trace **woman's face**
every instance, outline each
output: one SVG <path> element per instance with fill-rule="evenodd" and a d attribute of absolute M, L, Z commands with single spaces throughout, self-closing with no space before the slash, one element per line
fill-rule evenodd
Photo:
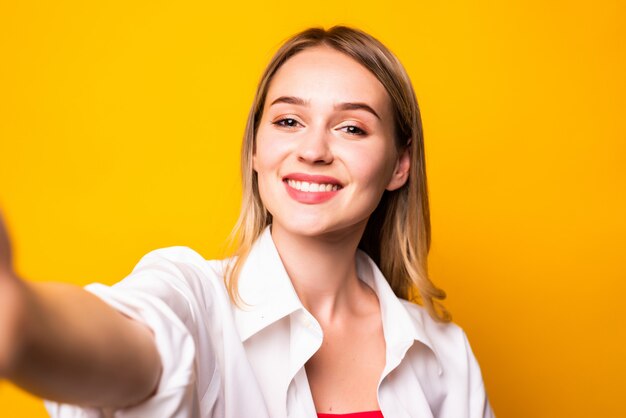
<path fill-rule="evenodd" d="M 329 47 L 321 46 L 307 49 L 290 58 L 275 74 L 269 87 L 257 133 L 253 166 L 258 175 L 258 184 L 262 201 L 273 217 L 273 229 L 282 228 L 292 233 L 309 236 L 315 236 L 363 230 L 370 215 L 378 204 L 385 189 L 394 190 L 402 186 L 407 179 L 410 161 L 408 151 L 399 155 L 394 142 L 394 121 L 391 101 L 384 87 L 371 72 L 350 57 Z"/>

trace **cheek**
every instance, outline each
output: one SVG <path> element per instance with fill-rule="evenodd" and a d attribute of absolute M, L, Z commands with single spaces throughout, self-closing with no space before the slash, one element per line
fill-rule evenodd
<path fill-rule="evenodd" d="M 284 157 L 288 151 L 288 142 L 278 140 L 271 135 L 266 135 L 265 131 L 259 130 L 256 142 L 256 151 L 253 157 L 253 168 L 259 173 L 275 168 Z"/>
<path fill-rule="evenodd" d="M 384 189 L 389 181 L 393 168 L 387 150 L 381 149 L 374 152 L 371 149 L 364 153 L 354 152 L 348 154 L 349 161 L 347 164 L 351 169 L 352 176 L 368 186 L 367 188 Z"/>
<path fill-rule="evenodd" d="M 257 135 L 256 151 L 253 157 L 253 167 L 257 174 L 257 178 L 260 197 L 263 204 L 270 213 L 274 214 L 278 203 L 278 197 L 283 186 L 280 177 L 283 173 L 284 163 L 285 158 L 288 154 L 287 146 L 285 141 L 281 141 L 271 135 L 266 135 L 260 129 Z"/>

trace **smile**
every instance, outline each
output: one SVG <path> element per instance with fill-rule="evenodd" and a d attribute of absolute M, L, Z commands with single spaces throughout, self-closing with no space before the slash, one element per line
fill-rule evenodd
<path fill-rule="evenodd" d="M 324 192 L 337 191 L 340 187 L 336 184 L 332 184 L 316 183 L 303 181 L 299 181 L 291 179 L 287 179 L 286 181 L 289 186 L 294 189 L 299 191 L 316 193 L 317 192 Z"/>
<path fill-rule="evenodd" d="M 318 174 L 300 173 L 296 172 L 287 174 L 283 178 L 283 183 L 289 196 L 294 200 L 300 203 L 310 205 L 323 203 L 335 197 L 342 190 L 344 186 L 340 180 L 334 177 Z"/>

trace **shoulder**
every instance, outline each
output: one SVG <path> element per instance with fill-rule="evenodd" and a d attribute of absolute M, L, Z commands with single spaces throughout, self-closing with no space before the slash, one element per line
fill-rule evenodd
<path fill-rule="evenodd" d="M 199 253 L 190 247 L 184 246 L 172 246 L 153 250 L 144 255 L 133 270 L 134 271 L 146 265 L 163 264 L 189 265 L 203 269 L 207 267 L 211 267 L 214 270 L 222 264 L 220 263 L 227 260 L 207 260 Z"/>
<path fill-rule="evenodd" d="M 438 388 L 444 391 L 441 395 L 446 400 L 439 408 L 439 414 L 447 416 L 465 416 L 493 418 L 494 414 L 489 403 L 480 367 L 470 345 L 465 331 L 458 325 L 452 322 L 439 322 L 432 318 L 424 307 L 407 301 L 401 300 L 417 328 L 423 330 L 424 339 L 433 351 L 439 364 L 438 376 L 432 375 L 427 377 L 430 384 L 430 390 Z M 413 355 L 409 354 L 409 361 L 415 361 L 414 366 L 424 358 L 414 351 Z M 415 371 L 420 367 L 414 367 Z"/>
<path fill-rule="evenodd" d="M 209 280 L 222 279 L 224 271 L 229 259 L 219 260 L 208 260 L 196 251 L 187 246 L 172 246 L 153 250 L 142 257 L 133 269 L 129 277 L 147 271 L 160 271 L 182 277 L 189 282 L 208 279 Z"/>
<path fill-rule="evenodd" d="M 416 326 L 424 327 L 424 329 L 430 336 L 443 339 L 450 338 L 458 338 L 463 332 L 462 328 L 454 322 L 441 322 L 436 320 L 428 313 L 427 309 L 422 306 L 404 299 L 399 299 L 402 304 L 409 314 Z"/>
<path fill-rule="evenodd" d="M 206 310 L 217 300 L 227 298 L 227 294 L 223 279 L 223 275 L 228 259 L 222 260 L 207 260 L 195 250 L 185 246 L 174 246 L 154 250 L 144 255 L 134 267 L 129 275 L 112 287 L 124 291 L 128 296 L 147 297 L 155 297 L 171 307 L 175 307 L 177 312 Z"/>
<path fill-rule="evenodd" d="M 424 307 L 408 301 L 400 299 L 416 327 L 422 330 L 427 341 L 445 369 L 453 368 L 459 370 L 467 370 L 470 366 L 470 362 L 473 356 L 465 331 L 457 324 L 453 322 L 440 322 L 431 317 L 427 310 Z"/>

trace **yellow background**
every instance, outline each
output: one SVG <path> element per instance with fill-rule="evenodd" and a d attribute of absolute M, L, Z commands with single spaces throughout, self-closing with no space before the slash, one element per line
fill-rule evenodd
<path fill-rule="evenodd" d="M 625 417 L 623 397 L 626 386 L 625 314 L 626 268 L 626 12 L 623 1 L 390 1 L 240 2 L 176 1 L 39 2 L 2 0 L 0 7 L 0 199 L 14 235 L 17 269 L 31 280 L 56 280 L 84 284 L 94 281 L 113 283 L 125 276 L 142 255 L 158 246 L 189 245 L 208 258 L 220 257 L 223 242 L 235 220 L 239 203 L 238 152 L 246 116 L 260 72 L 282 39 L 310 25 L 351 24 L 377 36 L 400 57 L 412 77 L 423 112 L 434 236 L 430 264 L 433 280 L 448 292 L 447 306 L 467 332 L 482 369 L 492 404 L 499 417 Z M 0 384 L 0 417 L 45 417 L 42 403 L 5 382 Z"/>

